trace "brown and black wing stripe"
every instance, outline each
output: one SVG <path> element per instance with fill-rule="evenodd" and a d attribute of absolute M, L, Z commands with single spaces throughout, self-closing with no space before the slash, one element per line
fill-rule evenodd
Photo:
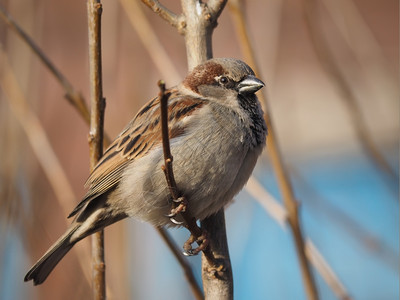
<path fill-rule="evenodd" d="M 85 184 L 89 189 L 84 198 L 68 217 L 73 216 L 85 206 L 87 202 L 92 200 L 111 189 L 118 184 L 127 164 L 132 160 L 138 159 L 146 154 L 156 146 L 161 144 L 162 137 L 161 134 L 160 111 L 159 102 L 158 98 L 154 98 L 141 109 L 127 127 L 121 133 L 105 152 L 103 156 L 93 171 Z M 186 97 L 179 94 L 176 90 L 172 90 L 168 108 L 169 112 L 169 132 L 170 140 L 183 134 L 185 130 L 183 119 L 192 115 L 198 109 L 204 105 L 206 100 Z M 149 124 L 148 120 L 152 120 Z"/>

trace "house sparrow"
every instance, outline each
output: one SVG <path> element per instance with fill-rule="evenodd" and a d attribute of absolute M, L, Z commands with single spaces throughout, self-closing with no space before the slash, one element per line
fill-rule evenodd
<path fill-rule="evenodd" d="M 217 212 L 239 192 L 247 181 L 266 142 L 267 129 L 263 117 L 263 113 L 255 92 L 264 86 L 263 82 L 256 78 L 250 67 L 242 61 L 229 58 L 218 58 L 209 60 L 193 69 L 181 84 L 169 90 L 170 96 L 168 102 L 168 123 L 171 152 L 174 158 L 174 173 L 177 187 L 187 200 L 187 210 L 197 219 L 201 220 Z M 159 98 L 156 97 L 145 105 L 109 147 L 92 172 L 86 183 L 88 190 L 83 199 L 68 217 L 76 216 L 67 231 L 28 272 L 24 280 L 32 280 L 35 285 L 42 283 L 57 264 L 76 243 L 85 237 L 109 225 L 126 217 L 134 217 L 157 226 L 178 226 L 169 220 L 172 202 L 165 177 L 161 167 L 164 163 L 163 156 Z"/>

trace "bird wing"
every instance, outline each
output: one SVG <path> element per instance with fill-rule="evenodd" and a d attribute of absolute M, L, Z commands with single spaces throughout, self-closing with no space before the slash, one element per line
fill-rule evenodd
<path fill-rule="evenodd" d="M 160 102 L 158 96 L 143 106 L 133 119 L 112 143 L 107 149 L 104 154 L 95 167 L 85 184 L 88 190 L 83 199 L 70 214 L 69 217 L 76 215 L 87 203 L 115 187 L 119 182 L 126 167 L 131 161 L 139 159 L 144 156 L 156 147 L 162 145 L 161 120 Z M 179 93 L 177 89 L 172 89 L 166 92 L 170 94 L 168 102 L 168 114 L 169 118 L 168 123 L 170 140 L 180 136 L 185 133 L 185 127 L 182 119 L 190 116 L 205 103 L 204 99 L 185 96 Z"/>

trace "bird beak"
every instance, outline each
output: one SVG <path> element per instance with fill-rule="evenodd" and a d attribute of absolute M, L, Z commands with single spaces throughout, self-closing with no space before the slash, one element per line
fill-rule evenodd
<path fill-rule="evenodd" d="M 254 93 L 263 87 L 264 87 L 265 84 L 260 80 L 254 76 L 251 75 L 247 75 L 243 80 L 239 82 L 238 86 L 238 90 L 239 94 L 249 94 Z"/>

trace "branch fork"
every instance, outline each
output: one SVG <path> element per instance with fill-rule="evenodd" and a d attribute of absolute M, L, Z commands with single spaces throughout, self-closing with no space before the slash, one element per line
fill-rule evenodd
<path fill-rule="evenodd" d="M 180 34 L 184 35 L 186 34 L 187 22 L 186 18 L 185 13 L 178 15 L 173 12 L 160 3 L 158 0 L 142 0 L 142 2 L 163 19 L 172 26 L 176 28 Z M 198 16 L 203 17 L 205 21 L 209 22 L 209 26 L 213 29 L 217 26 L 217 20 L 226 4 L 228 0 L 210 0 L 206 3 L 199 1 L 194 5 L 197 9 L 197 7 L 200 7 Z M 189 4 L 191 7 L 193 5 Z"/>

